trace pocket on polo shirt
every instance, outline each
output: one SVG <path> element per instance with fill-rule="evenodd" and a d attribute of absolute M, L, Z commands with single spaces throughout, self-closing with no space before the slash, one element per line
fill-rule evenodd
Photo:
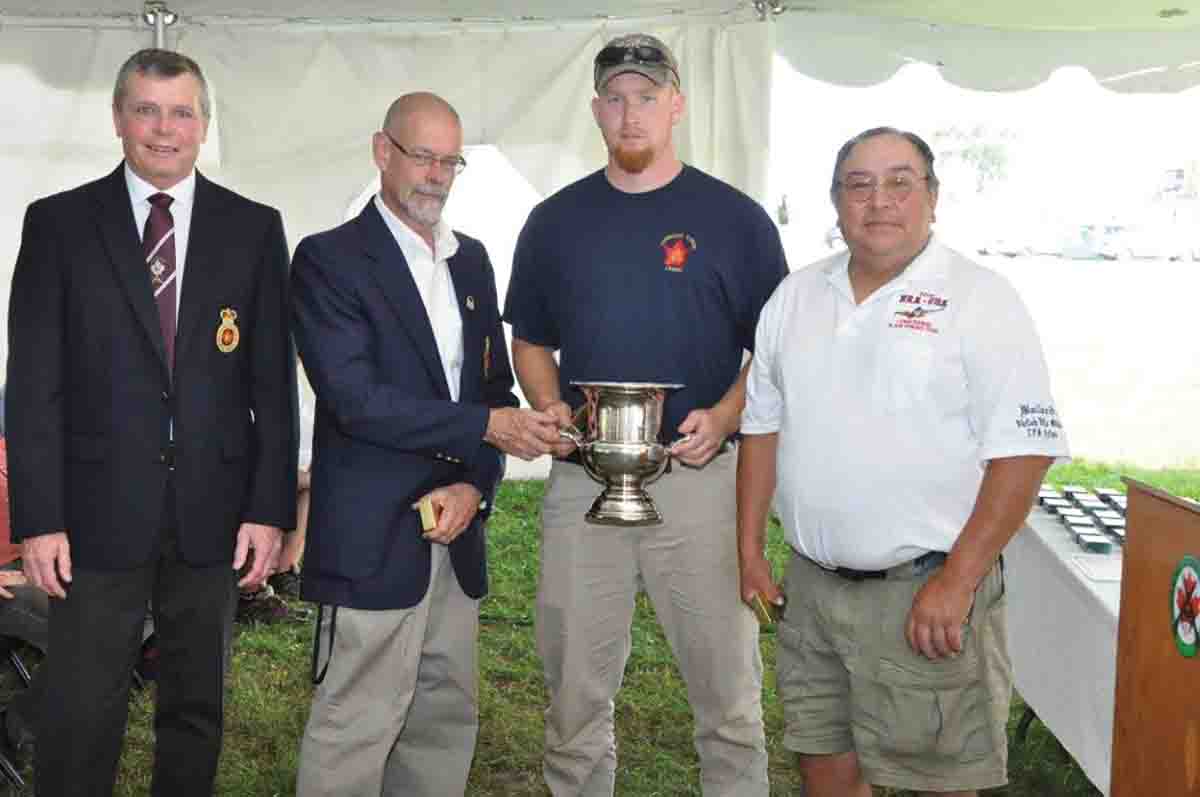
<path fill-rule="evenodd" d="M 883 337 L 883 343 L 877 353 L 875 388 L 875 400 L 886 411 L 892 412 L 905 410 L 927 400 L 928 396 L 934 353 L 932 342 L 924 337 L 918 338 L 906 330 L 887 329 Z"/>

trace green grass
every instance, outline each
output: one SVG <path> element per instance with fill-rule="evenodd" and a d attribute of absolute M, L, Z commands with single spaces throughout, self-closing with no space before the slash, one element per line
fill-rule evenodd
<path fill-rule="evenodd" d="M 545 697 L 534 641 L 533 610 L 537 581 L 541 482 L 507 482 L 501 489 L 489 534 L 491 593 L 481 606 L 481 732 L 467 793 L 473 797 L 547 796 L 541 781 L 542 719 Z M 294 602 L 295 619 L 269 626 L 239 627 L 228 693 L 225 743 L 216 792 L 227 797 L 268 797 L 292 794 L 300 734 L 307 716 L 312 629 L 310 607 Z M 692 727 L 684 687 L 645 597 L 637 601 L 633 633 L 634 645 L 616 711 L 619 763 L 616 793 L 622 797 L 669 797 L 700 794 L 698 764 L 691 740 Z M 990 793 L 1007 797 L 1070 797 L 1099 794 L 1052 735 L 1036 721 L 1023 743 L 1010 745 L 1010 786 Z M 1127 474 L 1177 494 L 1200 498 L 1200 471 L 1157 471 L 1081 462 L 1055 467 L 1048 478 L 1052 483 L 1120 487 L 1119 476 Z M 152 743 L 152 689 L 133 696 L 129 728 L 116 794 L 126 797 L 148 794 Z M 771 764 L 772 795 L 799 795 L 801 786 L 789 754 L 781 748 L 782 714 L 774 688 L 775 638 L 764 633 L 761 642 L 767 677 L 764 692 L 765 718 Z M 768 552 L 779 574 L 788 554 L 777 527 L 771 532 Z M 1025 708 L 1018 698 L 1014 701 L 1010 731 Z"/>
<path fill-rule="evenodd" d="M 1046 480 L 1056 486 L 1077 485 L 1092 488 L 1104 487 L 1125 490 L 1121 477 L 1127 476 L 1176 495 L 1200 500 L 1200 469 L 1150 469 L 1127 465 L 1111 465 L 1084 460 L 1076 460 L 1069 463 L 1052 467 Z"/>

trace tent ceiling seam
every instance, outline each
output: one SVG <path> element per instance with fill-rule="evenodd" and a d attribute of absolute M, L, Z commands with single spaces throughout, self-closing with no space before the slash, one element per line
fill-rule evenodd
<path fill-rule="evenodd" d="M 169 10 L 178 14 L 176 27 L 238 27 L 306 28 L 310 27 L 335 28 L 390 27 L 452 29 L 543 29 L 579 25 L 639 23 L 675 24 L 703 20 L 722 20 L 728 22 L 752 21 L 759 15 L 745 2 L 734 2 L 725 8 L 690 9 L 678 8 L 651 14 L 608 14 L 600 13 L 546 17 L 533 15 L 499 16 L 387 16 L 267 16 L 250 14 L 244 15 L 190 15 L 186 14 L 186 0 L 176 3 L 167 3 Z M 41 28 L 134 25 L 142 19 L 138 14 L 80 14 L 64 15 L 40 14 L 31 9 L 28 13 L 12 14 L 0 13 L 0 26 Z"/>

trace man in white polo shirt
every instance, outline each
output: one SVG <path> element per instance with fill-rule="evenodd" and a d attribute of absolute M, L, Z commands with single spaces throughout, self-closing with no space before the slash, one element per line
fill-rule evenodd
<path fill-rule="evenodd" d="M 940 244 L 931 232 L 939 190 L 930 147 L 915 134 L 879 127 L 851 139 L 838 153 L 831 193 L 849 250 L 791 274 L 761 312 L 741 431 L 737 499 L 742 598 L 788 605 L 780 625 L 777 681 L 786 717 L 785 747 L 797 752 L 809 796 L 868 797 L 873 785 L 931 793 L 967 795 L 1006 783 L 1006 724 L 1012 671 L 1006 649 L 1001 550 L 1023 522 L 1052 459 L 1067 455 L 1040 344 L 1030 317 L 1008 281 Z M 776 506 L 793 552 L 782 593 L 774 583 L 763 550 L 765 522 L 776 490 Z"/>

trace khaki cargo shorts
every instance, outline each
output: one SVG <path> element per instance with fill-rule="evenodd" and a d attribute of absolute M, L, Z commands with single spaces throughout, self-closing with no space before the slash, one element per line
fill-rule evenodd
<path fill-rule="evenodd" d="M 777 687 L 784 709 L 786 727 L 784 745 L 787 749 L 813 755 L 855 752 L 867 781 L 878 786 L 919 791 L 979 790 L 1007 783 L 1007 723 L 1012 684 L 1011 663 L 1007 650 L 1003 565 L 998 563 L 979 585 L 965 631 L 963 652 L 952 658 L 929 661 L 909 647 L 903 633 L 913 598 L 939 564 L 930 571 L 910 563 L 889 570 L 887 579 L 850 580 L 824 569 L 804 557 L 793 555 L 786 574 L 787 610 L 778 627 Z"/>

